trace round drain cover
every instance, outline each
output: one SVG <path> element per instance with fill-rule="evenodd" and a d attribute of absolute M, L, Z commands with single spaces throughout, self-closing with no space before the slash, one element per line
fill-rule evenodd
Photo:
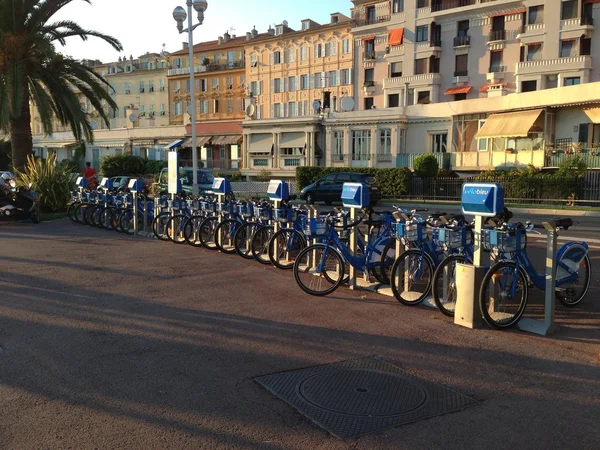
<path fill-rule="evenodd" d="M 342 368 L 338 370 L 325 372 L 312 376 L 301 381 L 298 386 L 299 393 L 308 402 L 321 409 L 343 414 L 359 416 L 388 416 L 404 414 L 423 406 L 427 399 L 426 391 L 413 381 L 400 375 L 375 370 Z"/>

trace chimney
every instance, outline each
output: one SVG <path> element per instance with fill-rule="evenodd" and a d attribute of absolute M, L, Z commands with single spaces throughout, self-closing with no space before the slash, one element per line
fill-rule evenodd
<path fill-rule="evenodd" d="M 223 36 L 223 40 L 224 42 L 228 42 L 231 38 L 230 34 L 226 31 Z"/>
<path fill-rule="evenodd" d="M 182 42 L 182 44 L 183 50 L 187 50 L 189 47 L 189 43 L 187 42 Z"/>
<path fill-rule="evenodd" d="M 218 39 L 218 43 L 220 46 L 223 42 L 223 37 L 219 36 Z"/>
<path fill-rule="evenodd" d="M 271 26 L 270 24 L 269 27 L 267 31 L 267 33 L 271 36 L 273 36 L 275 33 L 275 31 Z"/>
<path fill-rule="evenodd" d="M 251 32 L 252 36 L 252 38 L 255 38 L 256 37 L 258 33 L 255 26 L 253 26 L 253 28 Z"/>
<path fill-rule="evenodd" d="M 253 37 L 251 32 L 247 32 L 246 35 L 246 40 L 249 41 L 253 38 L 251 37 Z"/>

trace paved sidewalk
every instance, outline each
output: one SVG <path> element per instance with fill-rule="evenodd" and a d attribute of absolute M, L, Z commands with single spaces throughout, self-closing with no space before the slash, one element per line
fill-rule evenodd
<path fill-rule="evenodd" d="M 562 328 L 554 337 L 544 338 L 516 331 L 471 330 L 457 326 L 436 311 L 423 307 L 406 307 L 389 297 L 343 288 L 324 298 L 306 296 L 295 284 L 292 274 L 239 258 L 195 248 L 116 234 L 61 220 L 37 225 L 10 225 L 0 230 L 0 449 L 165 449 L 415 449 L 598 448 L 600 437 L 600 282 L 597 270 L 592 280 L 592 289 L 581 308 L 569 310 L 557 305 L 557 318 Z M 257 376 L 374 355 L 419 377 L 442 384 L 479 401 L 477 406 L 350 441 L 334 438 L 253 381 Z M 594 250 L 591 266 L 600 267 L 600 252 Z M 540 314 L 539 304 L 528 308 L 529 316 Z"/>

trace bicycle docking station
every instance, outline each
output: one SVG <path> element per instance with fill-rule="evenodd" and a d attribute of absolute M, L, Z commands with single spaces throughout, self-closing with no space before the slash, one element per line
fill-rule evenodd
<path fill-rule="evenodd" d="M 219 214 L 218 212 L 218 223 L 221 223 L 223 219 L 223 215 L 226 210 L 226 196 L 232 193 L 231 185 L 229 180 L 225 178 L 215 178 L 213 182 L 212 189 L 213 193 L 217 196 Z"/>
<path fill-rule="evenodd" d="M 132 192 L 133 198 L 133 221 L 134 235 L 137 236 L 139 228 L 138 219 L 139 208 L 138 201 L 138 193 L 143 191 L 144 187 L 144 183 L 142 179 L 130 179 L 128 185 L 128 189 Z M 145 218 L 143 222 L 146 222 Z"/>
<path fill-rule="evenodd" d="M 104 193 L 104 208 L 108 208 L 109 204 L 109 196 L 108 192 L 112 190 L 113 188 L 113 180 L 107 177 L 104 177 L 101 182 L 99 187 Z M 105 215 L 105 220 L 104 224 L 105 228 L 109 228 L 108 227 L 109 218 L 108 215 Z"/>
<path fill-rule="evenodd" d="M 471 328 L 477 328 L 481 326 L 483 321 L 478 302 L 479 291 L 486 269 L 482 264 L 482 230 L 484 217 L 494 217 L 504 210 L 504 192 L 501 185 L 494 183 L 464 183 L 462 190 L 462 198 L 461 205 L 463 214 L 475 216 L 473 265 L 457 263 L 456 272 L 456 283 L 457 297 L 454 320 L 455 324 Z"/>
<path fill-rule="evenodd" d="M 289 186 L 288 182 L 281 180 L 270 180 L 267 191 L 267 194 L 270 200 L 273 201 L 274 207 L 273 235 L 279 231 L 280 227 L 280 220 L 284 219 L 281 213 L 282 211 L 282 202 L 289 202 Z M 274 245 L 277 250 L 278 247 L 276 241 Z"/>
<path fill-rule="evenodd" d="M 357 211 L 368 207 L 370 204 L 369 190 L 367 185 L 360 183 L 349 183 L 345 182 L 343 186 L 341 197 L 343 206 L 350 209 L 350 221 L 355 222 L 357 218 Z M 356 255 L 358 248 L 357 232 L 354 228 L 350 231 L 349 240 L 349 248 L 352 254 Z M 354 290 L 358 289 L 356 281 L 356 269 L 350 264 L 349 282 L 348 282 L 350 289 Z M 368 276 L 368 272 L 365 268 L 365 276 Z M 365 244 L 365 248 L 368 244 L 368 240 Z"/>

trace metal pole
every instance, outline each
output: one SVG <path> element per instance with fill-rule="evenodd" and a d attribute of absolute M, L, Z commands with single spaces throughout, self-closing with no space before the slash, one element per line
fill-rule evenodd
<path fill-rule="evenodd" d="M 192 7 L 192 0 L 187 0 L 188 37 L 188 52 L 190 76 L 190 89 L 191 105 L 190 109 L 191 123 L 192 147 L 192 156 L 193 162 L 192 166 L 193 170 L 193 194 L 197 196 L 199 192 L 198 181 L 198 167 L 197 154 L 196 117 L 195 87 L 194 72 L 193 47 Z"/>
<path fill-rule="evenodd" d="M 133 221 L 134 235 L 137 236 L 138 234 L 138 200 L 137 193 L 135 190 L 133 193 Z"/>
<path fill-rule="evenodd" d="M 558 234 L 555 227 L 553 225 L 552 229 L 547 229 L 547 233 L 546 270 L 545 301 L 545 326 L 547 331 L 552 332 L 554 327 L 555 311 L 556 270 L 557 238 Z"/>

